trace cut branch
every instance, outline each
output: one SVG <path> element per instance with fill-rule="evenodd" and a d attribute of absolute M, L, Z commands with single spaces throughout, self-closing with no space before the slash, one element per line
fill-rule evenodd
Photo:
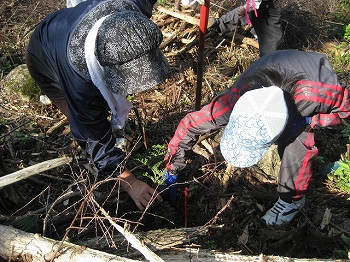
<path fill-rule="evenodd" d="M 14 183 L 27 178 L 29 177 L 54 168 L 65 164 L 69 164 L 71 162 L 72 158 L 68 157 L 60 157 L 62 158 L 58 158 L 50 160 L 45 161 L 26 168 L 20 170 L 2 177 L 0 177 L 0 188 Z"/>
<path fill-rule="evenodd" d="M 199 19 L 193 17 L 188 15 L 173 11 L 167 10 L 167 9 L 160 6 L 157 9 L 161 12 L 165 13 L 172 16 L 180 19 L 189 23 L 193 25 L 199 26 Z"/>

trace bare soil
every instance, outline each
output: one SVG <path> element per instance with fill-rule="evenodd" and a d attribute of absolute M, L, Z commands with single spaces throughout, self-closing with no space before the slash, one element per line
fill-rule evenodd
<path fill-rule="evenodd" d="M 87 193 L 94 191 L 95 196 L 105 209 L 120 222 L 127 220 L 137 231 L 211 225 L 208 235 L 192 240 L 189 236 L 189 242 L 202 248 L 239 252 L 250 255 L 263 254 L 307 258 L 347 258 L 350 245 L 345 240 L 349 238 L 350 203 L 347 196 L 336 188 L 334 182 L 321 175 L 323 166 L 330 162 L 337 161 L 346 150 L 347 139 L 342 136 L 342 127 L 317 131 L 316 137 L 320 153 L 314 164 L 314 176 L 310 184 L 306 207 L 298 218 L 289 225 L 275 228 L 267 228 L 259 225 L 259 219 L 276 200 L 276 178 L 264 173 L 257 168 L 231 170 L 227 179 L 227 166 L 216 150 L 208 159 L 191 151 L 188 155 L 188 167 L 180 174 L 176 206 L 166 202 L 153 206 L 145 213 L 139 212 L 126 193 L 118 190 L 114 181 L 95 184 L 94 168 L 87 165 L 84 155 L 71 137 L 67 123 L 48 135 L 48 131 L 64 117 L 55 106 L 45 106 L 38 101 L 24 102 L 16 94 L 8 95 L 1 88 L 0 109 L 0 177 L 25 167 L 64 155 L 68 155 L 74 158 L 71 165 L 53 169 L 0 189 L 0 224 L 13 226 L 29 232 L 37 232 L 54 239 L 62 239 L 66 232 L 71 242 L 82 241 L 86 238 L 104 234 L 108 239 L 114 231 L 91 203 L 85 202 Z M 172 67 L 172 77 L 158 87 L 134 96 L 134 106 L 123 134 L 130 141 L 128 166 L 134 174 L 151 184 L 155 182 L 149 177 L 142 177 L 144 173 L 152 174 L 151 170 L 136 159 L 153 153 L 152 146 L 168 144 L 181 118 L 194 108 L 198 51 L 195 43 L 187 44 L 194 39 L 198 39 L 198 28 L 156 10 L 152 18 L 163 31 L 165 40 L 176 31 L 176 37 L 162 48 Z M 275 2 L 282 13 L 285 36 L 282 48 L 291 48 L 324 52 L 324 42 L 330 42 L 336 46 L 339 42 L 338 34 L 342 24 L 332 20 L 339 1 L 298 1 L 284 0 Z M 24 64 L 24 50 L 34 26 L 47 14 L 65 6 L 64 1 L 3 0 L 0 6 L 0 66 L 3 78 L 11 69 L 13 64 Z M 209 102 L 217 93 L 229 87 L 237 75 L 258 58 L 258 50 L 252 46 L 237 42 L 231 43 L 232 38 L 209 34 L 206 41 L 202 98 L 202 104 Z M 218 1 L 211 4 L 211 16 L 220 15 L 234 7 L 230 4 Z M 331 209 L 331 221 L 322 227 L 322 220 L 325 210 Z M 339 69 L 339 79 L 349 84 L 349 73 Z M 254 40 L 250 32 L 239 28 L 238 34 Z M 114 253 L 125 247 L 125 243 L 113 243 Z M 182 10 L 188 14 L 198 18 L 198 7 L 194 11 Z M 185 201 L 185 188 L 189 189 L 189 198 Z M 169 8 L 175 4 L 168 2 L 166 7 Z M 69 193 L 70 199 L 61 200 Z M 216 132 L 211 137 L 214 143 Z"/>

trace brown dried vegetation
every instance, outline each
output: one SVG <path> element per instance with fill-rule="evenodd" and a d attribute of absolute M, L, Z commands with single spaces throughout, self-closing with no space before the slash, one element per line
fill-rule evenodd
<path fill-rule="evenodd" d="M 273 229 L 262 227 L 258 222 L 259 218 L 275 201 L 276 179 L 255 168 L 243 170 L 228 170 L 219 153 L 209 155 L 209 159 L 190 151 L 189 164 L 180 177 L 177 205 L 157 204 L 142 215 L 124 192 L 119 192 L 115 181 L 95 185 L 93 168 L 88 166 L 82 153 L 71 137 L 68 125 L 63 125 L 47 136 L 47 131 L 62 119 L 62 114 L 53 106 L 45 106 L 36 101 L 24 102 L 14 94 L 6 94 L 1 88 L 0 109 L 0 177 L 33 164 L 66 154 L 74 157 L 71 165 L 57 168 L 0 189 L 0 223 L 17 227 L 32 232 L 38 232 L 55 239 L 61 239 L 67 231 L 69 239 L 73 242 L 97 235 L 107 238 L 115 254 L 127 246 L 122 242 L 112 243 L 113 230 L 90 201 L 84 202 L 88 193 L 94 191 L 97 200 L 120 222 L 129 221 L 132 227 L 140 231 L 152 230 L 161 228 L 210 225 L 209 234 L 192 240 L 189 236 L 189 242 L 203 248 L 236 251 L 246 254 L 269 254 L 295 257 L 344 258 L 344 253 L 338 253 L 350 248 L 342 239 L 349 236 L 349 229 L 344 223 L 350 219 L 349 201 L 320 173 L 322 166 L 316 161 L 308 197 L 308 204 L 301 216 L 290 225 Z M 144 154 L 154 145 L 168 143 L 180 119 L 189 111 L 194 109 L 196 82 L 198 28 L 185 22 L 155 10 L 152 18 L 164 32 L 163 50 L 172 66 L 172 77 L 156 88 L 134 96 L 134 109 L 130 115 L 128 125 L 124 132 L 132 146 L 128 164 L 137 176 L 146 171 L 133 157 L 138 153 Z M 282 0 L 275 3 L 281 11 L 285 35 L 282 47 L 324 52 L 324 42 L 338 43 L 339 30 L 344 25 L 333 19 L 338 11 L 339 0 L 314 1 Z M 23 53 L 34 26 L 47 14 L 65 6 L 64 1 L 3 0 L 0 5 L 0 64 L 2 77 L 8 73 L 12 64 L 24 64 Z M 232 45 L 231 39 L 209 34 L 206 40 L 203 83 L 202 104 L 207 103 L 216 94 L 230 86 L 234 79 L 238 75 L 258 57 L 258 49 L 249 45 L 236 42 Z M 345 150 L 346 142 L 340 132 L 340 128 L 317 131 L 317 140 L 321 155 L 326 162 L 336 161 Z M 227 1 L 216 1 L 211 4 L 211 16 L 217 16 L 234 7 Z M 332 213 L 331 223 L 321 229 L 322 217 L 326 208 L 330 208 Z M 186 186 L 190 189 L 187 220 L 184 222 L 184 190 Z M 349 84 L 349 76 L 344 69 L 339 76 L 341 80 Z M 198 7 L 194 11 L 182 10 L 188 14 L 198 18 Z M 238 33 L 249 38 L 253 37 L 241 28 Z M 215 146 L 215 133 L 208 140 Z M 242 238 L 243 232 L 248 232 L 249 238 Z"/>

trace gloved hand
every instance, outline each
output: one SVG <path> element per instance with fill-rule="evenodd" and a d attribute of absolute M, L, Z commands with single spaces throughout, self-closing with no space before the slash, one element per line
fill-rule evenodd
<path fill-rule="evenodd" d="M 306 124 L 310 124 L 311 122 L 312 117 L 305 117 L 305 120 Z"/>
<path fill-rule="evenodd" d="M 294 130 L 298 130 L 302 128 L 305 128 L 309 123 L 310 125 L 311 119 L 311 117 L 301 117 L 297 119 L 296 119 L 293 124 L 294 128 Z"/>
<path fill-rule="evenodd" d="M 164 175 L 164 180 L 163 184 L 158 187 L 158 193 L 159 191 L 163 199 L 168 199 L 170 203 L 170 204 L 174 205 L 176 201 L 176 196 L 177 184 L 176 186 L 177 180 L 177 176 L 176 174 L 172 174 L 168 171 L 166 171 Z"/>
<path fill-rule="evenodd" d="M 288 141 L 293 140 L 302 133 L 302 132 L 306 127 L 308 125 L 311 123 L 311 117 L 300 117 L 298 118 L 297 118 L 292 122 L 290 126 L 287 126 L 287 130 L 289 130 L 289 134 L 288 137 L 285 138 L 285 141 Z"/>

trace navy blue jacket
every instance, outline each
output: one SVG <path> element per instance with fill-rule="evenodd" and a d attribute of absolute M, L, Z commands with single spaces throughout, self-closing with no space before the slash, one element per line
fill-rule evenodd
<path fill-rule="evenodd" d="M 138 11 L 141 12 L 150 18 L 155 0 L 88 0 L 79 4 L 73 8 L 66 8 L 50 14 L 38 25 L 32 37 L 36 38 L 36 43 L 40 43 L 40 46 L 30 47 L 29 51 L 33 57 L 36 49 L 44 52 L 48 62 L 47 68 L 51 68 L 49 73 L 54 76 L 54 81 L 53 86 L 60 87 L 68 104 L 69 112 L 69 119 L 71 131 L 74 138 L 84 150 L 87 158 L 91 162 L 97 167 L 102 174 L 109 175 L 118 169 L 123 170 L 121 164 L 125 156 L 121 150 L 115 147 L 115 138 L 112 133 L 112 129 L 108 118 L 110 115 L 110 110 L 106 102 L 96 86 L 92 82 L 88 73 L 81 68 L 86 68 L 86 65 L 80 66 L 72 62 L 71 50 L 68 46 L 71 44 L 73 32 L 78 26 L 82 26 L 87 33 L 81 37 L 85 37 L 92 25 L 100 18 L 113 13 L 128 10 Z M 77 51 L 84 50 L 84 41 L 77 40 L 75 44 L 79 44 Z"/>

